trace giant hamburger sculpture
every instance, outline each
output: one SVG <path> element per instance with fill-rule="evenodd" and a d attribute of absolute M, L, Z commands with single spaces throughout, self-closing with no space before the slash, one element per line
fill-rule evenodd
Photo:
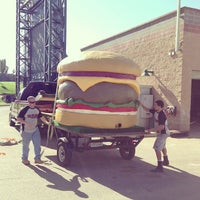
<path fill-rule="evenodd" d="M 110 129 L 129 128 L 136 125 L 136 117 L 138 104 L 137 103 L 138 96 L 140 92 L 139 86 L 135 78 L 140 75 L 139 67 L 131 60 L 125 57 L 115 53 L 102 51 L 88 51 L 82 53 L 80 58 L 76 60 L 70 61 L 66 58 L 59 63 L 57 68 L 58 74 L 58 86 L 55 117 L 55 121 L 62 126 L 71 126 L 86 127 L 100 129 Z"/>

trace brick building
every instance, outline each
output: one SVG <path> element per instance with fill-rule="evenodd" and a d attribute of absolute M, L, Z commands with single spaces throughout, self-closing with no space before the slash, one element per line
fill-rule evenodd
<path fill-rule="evenodd" d="M 155 99 L 161 99 L 165 102 L 165 106 L 171 105 L 176 106 L 177 111 L 175 116 L 170 116 L 169 119 L 171 129 L 177 129 L 183 132 L 189 131 L 191 121 L 200 121 L 200 51 L 200 10 L 188 7 L 184 7 L 180 9 L 179 36 L 178 51 L 175 51 L 176 26 L 177 12 L 175 11 L 141 25 L 98 42 L 90 45 L 81 49 L 81 51 L 92 50 L 106 50 L 120 53 L 134 60 L 143 72 L 145 69 L 152 70 L 154 73 L 150 76 L 142 76 L 137 79 L 140 84 L 143 85 L 152 86 L 152 93 Z"/>

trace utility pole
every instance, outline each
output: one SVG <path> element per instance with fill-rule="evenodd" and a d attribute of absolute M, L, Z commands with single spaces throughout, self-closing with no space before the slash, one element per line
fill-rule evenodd
<path fill-rule="evenodd" d="M 179 31 L 180 33 L 179 28 L 180 24 L 179 26 L 180 22 L 180 10 L 181 0 L 178 0 L 177 3 L 177 11 L 176 26 L 176 30 L 175 45 L 175 51 L 176 53 L 179 49 Z"/>

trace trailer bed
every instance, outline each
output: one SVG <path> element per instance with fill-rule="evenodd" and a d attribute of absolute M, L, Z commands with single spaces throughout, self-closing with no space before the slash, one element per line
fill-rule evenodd
<path fill-rule="evenodd" d="M 57 139 L 57 158 L 60 165 L 64 166 L 68 166 L 71 164 L 72 156 L 73 151 L 83 152 L 87 150 L 115 149 L 119 149 L 120 154 L 123 159 L 128 160 L 132 159 L 135 155 L 135 149 L 138 144 L 144 139 L 145 132 L 143 127 L 135 126 L 130 128 L 118 129 L 97 129 L 85 127 L 81 127 L 65 126 L 58 124 L 54 119 L 53 126 L 56 133 Z"/>

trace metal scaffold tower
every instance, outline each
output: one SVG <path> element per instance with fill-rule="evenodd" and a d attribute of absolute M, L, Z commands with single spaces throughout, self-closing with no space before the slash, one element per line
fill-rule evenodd
<path fill-rule="evenodd" d="M 20 92 L 20 83 L 22 80 L 25 87 L 30 81 L 38 80 L 43 81 L 56 81 L 57 75 L 56 69 L 58 64 L 60 60 L 66 57 L 66 14 L 67 0 L 16 0 L 16 93 Z"/>

